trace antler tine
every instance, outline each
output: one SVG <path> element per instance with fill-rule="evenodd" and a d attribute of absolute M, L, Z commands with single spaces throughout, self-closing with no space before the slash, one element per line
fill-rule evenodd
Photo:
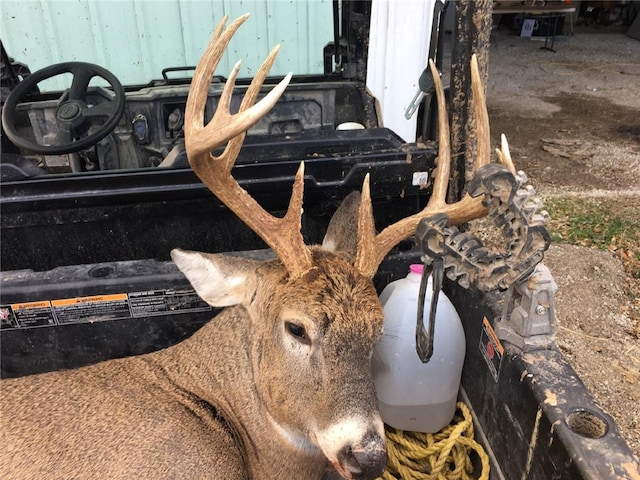
<path fill-rule="evenodd" d="M 186 107 L 185 136 L 185 146 L 192 169 L 209 189 L 250 228 L 260 236 L 281 260 L 292 278 L 298 277 L 312 268 L 311 253 L 304 243 L 301 231 L 301 223 L 304 167 L 301 163 L 295 178 L 292 195 L 287 212 L 283 218 L 274 217 L 263 209 L 232 177 L 231 171 L 246 135 L 246 130 L 255 124 L 275 105 L 291 79 L 291 72 L 261 100 L 254 105 L 263 83 L 279 51 L 279 45 L 273 49 L 263 63 L 250 85 L 236 114 L 230 114 L 230 105 L 240 63 L 236 63 L 222 92 L 216 111 L 208 125 L 203 125 L 204 109 L 212 76 L 232 36 L 247 18 L 248 13 L 232 22 L 228 29 L 224 30 L 227 17 L 222 20 L 216 29 L 208 46 L 195 71 Z M 210 152 L 217 147 L 226 143 L 226 147 L 220 156 L 214 156 Z"/>
<path fill-rule="evenodd" d="M 474 164 L 474 171 L 490 162 L 491 147 L 490 144 L 490 129 L 484 89 L 483 84 L 480 78 L 477 56 L 473 54 L 471 60 L 471 71 L 472 103 L 474 108 L 477 142 L 477 155 Z"/>
<path fill-rule="evenodd" d="M 284 91 L 291 78 L 290 73 L 259 102 L 253 105 L 266 76 L 276 57 L 280 47 L 276 46 L 267 57 L 252 82 L 237 114 L 231 115 L 230 104 L 241 61 L 236 63 L 222 92 L 216 112 L 208 125 L 203 127 L 203 111 L 213 74 L 229 42 L 242 23 L 248 18 L 249 14 L 245 14 L 232 22 L 227 30 L 223 31 L 227 17 L 225 16 L 216 29 L 208 46 L 195 71 L 186 107 L 185 137 L 187 132 L 204 130 L 206 134 L 191 136 L 185 139 L 188 151 L 196 153 L 207 152 L 244 132 L 260 120 L 273 107 Z M 230 171 L 233 161 L 227 166 Z"/>
<path fill-rule="evenodd" d="M 379 256 L 382 248 L 378 247 L 376 234 L 370 192 L 370 177 L 368 173 L 364 177 L 358 219 L 358 238 L 356 256 L 354 263 L 355 268 L 363 274 L 369 277 L 373 277 L 379 264 L 388 251 Z M 389 250 L 393 247 L 392 245 Z"/>
<path fill-rule="evenodd" d="M 439 149 L 432 194 L 426 206 L 421 212 L 401 220 L 387 227 L 376 236 L 372 210 L 369 187 L 369 176 L 365 176 L 359 214 L 359 236 L 355 267 L 366 276 L 373 277 L 385 255 L 400 241 L 413 235 L 420 219 L 440 212 L 448 215 L 450 225 L 463 223 L 486 215 L 487 209 L 483 206 L 481 197 L 473 198 L 465 193 L 460 201 L 452 204 L 446 204 L 446 194 L 449 180 L 451 156 L 450 151 L 450 135 L 443 88 L 435 66 L 431 60 L 430 65 L 434 82 L 438 107 Z M 478 152 L 474 164 L 474 170 L 490 162 L 490 136 L 488 116 L 484 92 L 478 69 L 477 58 L 473 54 L 471 64 L 472 88 L 476 122 L 476 132 L 478 140 Z M 504 158 L 500 162 L 509 168 Z M 508 157 L 508 146 L 506 150 Z"/>
<path fill-rule="evenodd" d="M 514 176 L 517 172 L 513 163 L 508 144 L 506 136 L 503 134 L 501 134 L 501 148 L 496 149 L 496 155 L 500 163 L 511 172 Z"/>
<path fill-rule="evenodd" d="M 185 110 L 185 142 L 189 150 L 194 152 L 209 151 L 211 147 L 202 141 L 202 137 L 194 135 L 187 135 L 187 133 L 201 131 L 204 127 L 204 118 L 203 111 L 207 98 L 212 76 L 232 36 L 242 23 L 248 18 L 248 13 L 234 21 L 223 35 L 223 30 L 229 16 L 225 15 L 216 28 L 204 53 L 197 66 L 192 80 Z"/>

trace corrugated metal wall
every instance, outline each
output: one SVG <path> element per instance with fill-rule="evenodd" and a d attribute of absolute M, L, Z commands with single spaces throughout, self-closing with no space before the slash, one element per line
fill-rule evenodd
<path fill-rule="evenodd" d="M 162 69 L 169 66 L 196 65 L 216 25 L 225 14 L 233 19 L 247 12 L 252 14 L 235 36 L 217 71 L 219 75 L 227 76 L 236 60 L 243 59 L 242 76 L 252 76 L 272 47 L 281 42 L 282 48 L 271 73 L 277 75 L 292 71 L 296 74 L 323 72 L 322 49 L 333 37 L 331 0 L 103 0 L 0 0 L 1 36 L 10 56 L 29 65 L 32 71 L 54 63 L 70 61 L 82 61 L 99 64 L 110 70 L 125 84 L 144 83 L 161 77 Z M 52 86 L 48 88 L 64 88 L 68 85 Z"/>

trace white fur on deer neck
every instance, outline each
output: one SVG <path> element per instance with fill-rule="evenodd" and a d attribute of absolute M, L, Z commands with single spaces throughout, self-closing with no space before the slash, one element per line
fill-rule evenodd
<path fill-rule="evenodd" d="M 301 453 L 309 454 L 318 453 L 318 446 L 311 441 L 309 436 L 307 436 L 299 432 L 279 424 L 271 415 L 267 410 L 265 415 L 270 423 L 269 424 L 275 432 L 277 432 L 283 442 L 284 442 L 294 451 Z"/>

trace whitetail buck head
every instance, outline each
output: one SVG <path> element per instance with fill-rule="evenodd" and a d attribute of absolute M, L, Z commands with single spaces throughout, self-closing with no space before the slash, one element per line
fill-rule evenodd
<path fill-rule="evenodd" d="M 433 196 L 423 211 L 386 228 L 379 235 L 375 232 L 367 176 L 362 193 L 348 196 L 332 220 L 323 246 L 306 247 L 301 232 L 301 223 L 304 167 L 302 163 L 297 173 L 288 210 L 283 218 L 272 217 L 230 175 L 248 129 L 271 109 L 285 89 L 290 79 L 290 73 L 258 103 L 253 105 L 278 51 L 278 46 L 269 55 L 253 80 L 236 114 L 230 114 L 230 104 L 239 62 L 231 72 L 212 120 L 205 126 L 202 121 L 212 75 L 232 35 L 246 19 L 246 14 L 224 30 L 225 18 L 218 27 L 195 72 L 186 108 L 185 137 L 187 154 L 193 170 L 218 198 L 266 242 L 279 259 L 265 262 L 179 250 L 172 251 L 172 257 L 203 299 L 214 306 L 241 306 L 250 318 L 252 335 L 246 341 L 250 348 L 255 390 L 261 399 L 270 425 L 297 451 L 324 456 L 344 478 L 374 478 L 382 473 L 386 459 L 383 423 L 379 415 L 370 366 L 373 346 L 382 334 L 383 312 L 371 280 L 383 258 L 395 244 L 413 234 L 420 218 L 438 212 L 446 212 L 455 224 L 485 215 L 480 199 L 464 198 L 454 205 L 444 202 L 449 176 L 449 130 L 442 86 L 435 73 L 439 108 L 440 152 Z M 481 156 L 477 159 L 476 168 L 489 161 L 488 121 L 476 64 L 474 68 L 474 91 Z M 215 148 L 227 144 L 218 158 L 210 154 Z"/>

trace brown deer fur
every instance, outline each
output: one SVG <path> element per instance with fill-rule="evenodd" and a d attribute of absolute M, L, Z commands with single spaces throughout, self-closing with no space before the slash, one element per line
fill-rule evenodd
<path fill-rule="evenodd" d="M 255 479 L 320 478 L 345 444 L 358 445 L 358 436 L 370 435 L 373 448 L 383 452 L 383 433 L 370 372 L 371 349 L 381 333 L 382 312 L 372 283 L 340 256 L 317 247 L 311 249 L 315 268 L 297 280 L 290 280 L 279 260 L 263 262 L 234 257 L 176 251 L 176 262 L 183 267 L 200 295 L 212 305 L 231 305 L 190 338 L 171 348 L 142 356 L 113 360 L 82 368 L 2 381 L 0 475 L 3 479 L 176 478 Z M 286 330 L 285 321 L 303 325 L 311 345 L 303 344 Z M 374 478 L 384 464 L 384 455 L 379 452 L 374 472 L 361 478 Z M 352 431 L 334 432 L 336 424 Z M 344 241 L 337 237 L 326 241 L 339 243 Z"/>

